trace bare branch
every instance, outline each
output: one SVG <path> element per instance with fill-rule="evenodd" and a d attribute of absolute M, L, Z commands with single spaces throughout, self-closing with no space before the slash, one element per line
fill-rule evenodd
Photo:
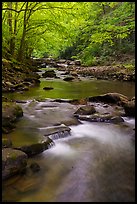
<path fill-rule="evenodd" d="M 47 7 L 49 8 L 45 7 L 39 6 L 41 7 L 36 8 L 38 9 L 33 10 L 34 11 L 40 10 L 51 9 L 73 9 L 73 7 L 68 8 L 60 7 L 49 7 L 51 8 Z M 14 9 L 8 8 L 4 8 L 1 10 L 9 10 L 19 13 L 23 11 L 25 11 L 25 9 L 21 9 L 18 11 Z M 30 9 L 28 9 L 28 11 L 32 11 L 32 8 Z"/>

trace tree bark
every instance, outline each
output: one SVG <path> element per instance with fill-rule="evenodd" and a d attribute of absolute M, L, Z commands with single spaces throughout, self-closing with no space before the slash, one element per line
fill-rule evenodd
<path fill-rule="evenodd" d="M 24 14 L 23 30 L 23 31 L 22 35 L 19 49 L 18 54 L 18 55 L 17 59 L 22 62 L 24 59 L 25 44 L 26 31 L 27 23 L 27 16 L 28 6 L 28 2 L 26 2 L 26 6 Z"/>
<path fill-rule="evenodd" d="M 16 41 L 17 27 L 17 14 L 15 11 L 14 20 L 14 29 L 13 34 L 14 32 L 13 39 L 13 53 L 12 54 L 14 59 L 15 55 L 15 49 Z M 18 8 L 18 2 L 15 2 L 15 10 L 19 9 Z"/>
<path fill-rule="evenodd" d="M 9 44 L 9 53 L 12 57 L 13 53 L 13 30 L 12 26 L 13 28 L 12 21 L 12 14 L 11 10 L 9 10 L 8 13 L 8 20 L 7 18 L 9 29 L 9 37 L 10 35 Z M 9 9 L 13 9 L 12 8 L 12 2 L 7 2 L 7 5 Z"/>

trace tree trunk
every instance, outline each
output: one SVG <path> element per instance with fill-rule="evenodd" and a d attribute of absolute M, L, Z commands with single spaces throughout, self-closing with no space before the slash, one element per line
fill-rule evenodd
<path fill-rule="evenodd" d="M 28 2 L 26 2 L 26 6 L 24 14 L 23 30 L 23 31 L 22 35 L 19 49 L 18 54 L 18 55 L 17 59 L 22 62 L 24 59 L 25 44 L 26 31 L 27 23 L 27 16 L 28 6 Z"/>
<path fill-rule="evenodd" d="M 15 56 L 15 46 L 16 42 L 15 44 L 16 39 L 17 27 L 17 14 L 15 11 L 14 20 L 14 29 L 13 42 L 13 51 L 12 54 L 14 58 Z M 15 2 L 15 9 L 17 12 L 18 6 L 18 2 Z"/>
<path fill-rule="evenodd" d="M 10 37 L 9 44 L 9 53 L 12 57 L 13 53 L 13 33 L 12 28 L 13 30 L 12 25 L 12 11 L 10 10 L 8 12 L 8 19 L 9 33 Z M 13 9 L 12 8 L 12 2 L 7 2 L 7 5 L 9 9 Z"/>

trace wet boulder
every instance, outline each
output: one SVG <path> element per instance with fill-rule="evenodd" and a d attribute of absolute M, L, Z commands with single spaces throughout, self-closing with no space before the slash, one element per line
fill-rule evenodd
<path fill-rule="evenodd" d="M 75 117 L 73 117 L 65 121 L 62 121 L 63 124 L 67 126 L 76 125 L 81 124 L 81 122 Z M 68 133 L 69 133 L 69 132 L 68 131 Z"/>
<path fill-rule="evenodd" d="M 63 79 L 65 81 L 71 81 L 75 79 L 76 78 L 72 76 L 68 76 Z"/>
<path fill-rule="evenodd" d="M 20 173 L 26 168 L 27 164 L 27 158 L 28 158 L 26 154 L 24 152 L 17 150 L 15 150 L 11 148 L 3 148 L 2 151 L 2 179 L 6 179 L 16 174 Z"/>
<path fill-rule="evenodd" d="M 81 106 L 74 114 L 84 115 L 88 115 L 93 114 L 96 112 L 95 107 L 92 105 L 84 105 L 86 106 Z"/>
<path fill-rule="evenodd" d="M 102 95 L 89 97 L 88 100 L 91 102 L 99 102 L 110 103 L 120 105 L 122 106 L 128 102 L 128 98 L 125 96 L 121 94 L 117 93 L 106 93 L 108 94 L 104 94 Z"/>
<path fill-rule="evenodd" d="M 51 78 L 55 78 L 56 76 L 56 74 L 54 70 L 46 70 L 45 73 L 42 74 L 42 77 L 45 78 L 50 77 Z"/>
<path fill-rule="evenodd" d="M 112 123 L 116 124 L 122 122 L 124 122 L 124 119 L 120 116 L 115 116 L 112 114 L 107 113 L 109 114 L 102 114 L 96 113 L 98 114 L 88 115 L 76 115 L 75 117 L 79 118 L 78 119 L 87 121 L 92 122 L 99 122 Z"/>
<path fill-rule="evenodd" d="M 43 136 L 48 136 L 52 139 L 54 140 L 55 139 L 63 138 L 69 135 L 71 130 L 69 127 L 63 124 L 60 125 L 52 126 L 45 128 L 43 134 L 45 135 Z"/>
<path fill-rule="evenodd" d="M 128 102 L 129 103 L 124 104 L 125 115 L 128 116 L 135 117 L 135 100 L 132 100 Z"/>
<path fill-rule="evenodd" d="M 54 143 L 51 138 L 47 137 L 46 138 L 46 139 L 40 142 L 32 144 L 21 146 L 19 147 L 15 147 L 15 149 L 20 150 L 26 153 L 29 157 L 37 154 L 41 153 L 47 149 L 49 149 L 52 145 L 53 147 Z"/>
<path fill-rule="evenodd" d="M 124 119 L 120 116 L 113 116 L 115 117 L 111 117 L 110 122 L 113 123 L 117 124 L 118 123 L 124 122 Z"/>
<path fill-rule="evenodd" d="M 2 129 L 3 133 L 7 133 L 12 130 L 15 126 L 14 124 L 18 119 L 19 118 L 23 116 L 23 111 L 21 107 L 15 103 L 13 102 L 3 102 L 2 105 Z"/>

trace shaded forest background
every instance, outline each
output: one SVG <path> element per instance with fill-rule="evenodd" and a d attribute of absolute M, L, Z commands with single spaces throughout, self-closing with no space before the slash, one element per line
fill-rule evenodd
<path fill-rule="evenodd" d="M 32 57 L 48 57 L 70 59 L 80 59 L 83 65 L 91 66 L 94 65 L 106 65 L 121 61 L 129 64 L 134 67 L 135 59 L 135 6 L 135 2 L 2 2 L 2 57 L 15 62 L 24 62 Z"/>

